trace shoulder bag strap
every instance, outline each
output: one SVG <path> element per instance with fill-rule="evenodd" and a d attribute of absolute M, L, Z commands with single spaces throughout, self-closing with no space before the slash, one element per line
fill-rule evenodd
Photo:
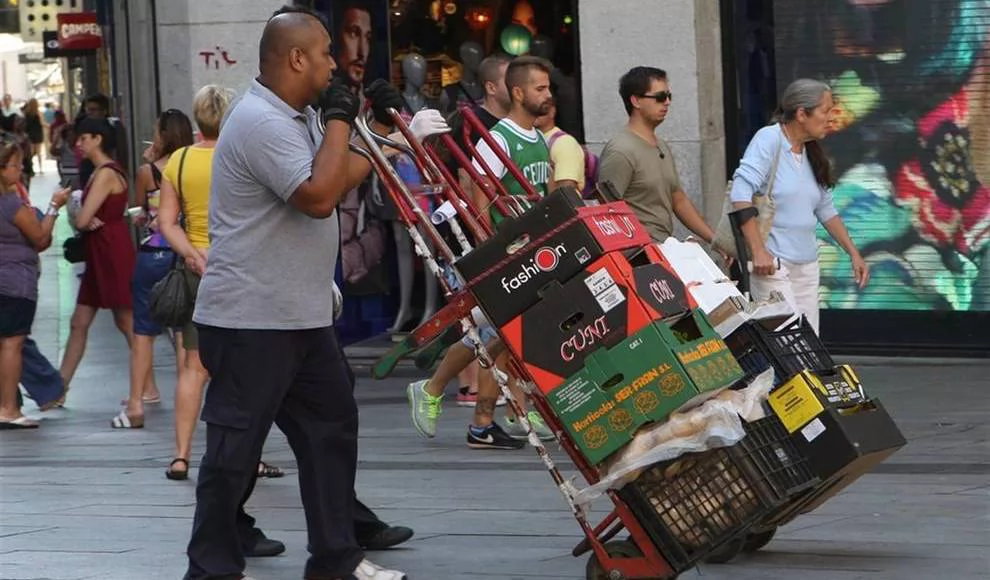
<path fill-rule="evenodd" d="M 783 131 L 781 131 L 781 140 L 778 144 L 775 155 L 771 164 L 767 180 L 767 187 L 766 194 L 768 204 L 772 207 L 774 207 L 774 202 L 773 191 L 782 148 L 787 140 L 783 135 Z"/>
<path fill-rule="evenodd" d="M 177 177 L 176 189 L 179 197 L 180 209 L 183 215 L 185 214 L 184 199 L 182 184 L 183 171 L 187 153 L 188 153 L 189 148 L 188 146 L 183 149 L 180 158 Z"/>

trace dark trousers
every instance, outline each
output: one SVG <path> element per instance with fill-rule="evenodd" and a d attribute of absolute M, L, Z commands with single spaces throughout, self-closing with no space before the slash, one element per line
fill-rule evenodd
<path fill-rule="evenodd" d="M 358 415 L 351 379 L 333 328 L 292 331 L 222 329 L 199 326 L 200 357 L 212 380 L 207 390 L 202 417 L 207 424 L 206 451 L 200 465 L 197 487 L 197 505 L 188 549 L 189 563 L 186 580 L 239 579 L 245 567 L 243 548 L 247 526 L 243 505 L 249 496 L 265 440 L 274 422 L 286 436 L 296 458 L 302 502 L 306 516 L 310 557 L 306 565 L 306 578 L 331 579 L 349 576 L 364 556 L 356 541 L 354 483 L 357 458 Z"/>

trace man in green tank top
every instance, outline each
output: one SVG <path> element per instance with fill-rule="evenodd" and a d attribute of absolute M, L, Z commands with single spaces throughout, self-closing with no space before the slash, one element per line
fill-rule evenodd
<path fill-rule="evenodd" d="M 545 60 L 535 57 L 519 57 L 511 61 L 506 71 L 505 82 L 512 102 L 509 115 L 494 126 L 490 133 L 496 143 L 520 170 L 525 178 L 542 196 L 552 190 L 552 169 L 548 147 L 542 133 L 534 127 L 536 119 L 549 111 L 552 101 L 549 75 L 551 68 Z M 525 189 L 506 168 L 484 140 L 479 140 L 477 147 L 479 156 L 500 179 L 501 183 L 512 196 L 526 196 Z M 496 227 L 505 217 L 491 204 L 479 187 L 475 190 L 475 202 L 478 207 L 490 207 L 488 217 Z M 474 164 L 480 171 L 482 166 L 476 158 Z"/>

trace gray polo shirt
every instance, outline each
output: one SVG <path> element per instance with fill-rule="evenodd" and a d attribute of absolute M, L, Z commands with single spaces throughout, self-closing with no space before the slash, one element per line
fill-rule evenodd
<path fill-rule="evenodd" d="M 296 188 L 310 177 L 314 158 L 321 141 L 316 113 L 310 107 L 298 112 L 256 80 L 228 114 L 214 153 L 209 208 L 210 245 L 206 272 L 200 285 L 193 321 L 220 328 L 294 330 L 332 326 L 332 282 L 339 249 L 338 214 L 325 219 L 313 219 L 287 203 Z"/>

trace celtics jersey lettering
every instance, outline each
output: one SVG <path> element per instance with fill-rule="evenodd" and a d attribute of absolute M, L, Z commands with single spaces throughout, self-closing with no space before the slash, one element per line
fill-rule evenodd
<path fill-rule="evenodd" d="M 507 145 L 508 155 L 512 161 L 520 170 L 525 179 L 532 185 L 540 195 L 547 195 L 551 174 L 551 167 L 549 149 L 543 136 L 539 131 L 535 131 L 533 136 L 524 135 L 515 124 L 503 119 L 492 128 L 491 132 L 501 137 Z M 507 169 L 500 181 L 511 196 L 526 196 L 526 190 Z M 493 206 L 490 212 L 492 223 L 497 225 L 504 218 Z"/>

